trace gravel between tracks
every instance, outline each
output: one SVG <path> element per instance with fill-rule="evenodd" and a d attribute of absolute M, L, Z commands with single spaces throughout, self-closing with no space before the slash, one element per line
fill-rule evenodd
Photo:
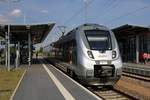
<path fill-rule="evenodd" d="M 136 97 L 137 99 L 144 100 L 150 100 L 150 82 L 146 82 L 136 79 L 124 76 L 122 76 L 120 80 L 119 80 L 115 86 L 116 89 L 122 92 L 124 92 L 129 95 L 132 96 Z"/>

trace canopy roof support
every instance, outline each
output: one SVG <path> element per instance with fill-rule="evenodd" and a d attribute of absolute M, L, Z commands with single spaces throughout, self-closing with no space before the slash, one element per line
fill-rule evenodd
<path fill-rule="evenodd" d="M 8 71 L 10 71 L 10 25 L 8 25 Z"/>
<path fill-rule="evenodd" d="M 10 69 L 10 62 L 12 62 L 10 58 L 10 44 L 15 44 L 19 42 L 20 42 L 20 46 L 21 45 L 23 44 L 27 46 L 28 50 L 25 52 L 28 53 L 28 62 L 29 66 L 31 66 L 32 50 L 32 48 L 31 48 L 33 44 L 35 44 L 43 42 L 44 40 L 52 29 L 55 24 L 53 23 L 49 23 L 47 24 L 37 24 L 33 25 L 35 24 L 25 25 L 6 25 L 0 24 L 0 36 L 4 37 L 6 41 L 6 45 L 5 52 L 6 56 L 5 60 L 5 64 L 8 68 L 9 71 Z M 20 57 L 18 60 L 17 58 L 17 62 L 20 61 Z M 16 64 L 16 63 L 14 60 L 13 62 Z M 16 61 L 16 58 L 15 59 Z"/>
<path fill-rule="evenodd" d="M 31 66 L 31 34 L 30 31 L 28 31 L 28 65 L 29 65 L 29 67 Z M 30 27 L 28 27 L 29 29 Z M 30 29 L 29 30 L 30 30 Z"/>

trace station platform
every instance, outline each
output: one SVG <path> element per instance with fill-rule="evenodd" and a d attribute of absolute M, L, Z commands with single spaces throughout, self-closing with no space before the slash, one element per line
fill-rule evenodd
<path fill-rule="evenodd" d="M 137 68 L 146 69 L 150 70 L 150 64 L 142 64 L 138 63 L 140 64 L 132 63 L 123 63 L 124 68 L 125 66 Z"/>
<path fill-rule="evenodd" d="M 46 62 L 42 59 L 37 59 L 39 60 L 34 60 L 34 64 L 30 67 L 27 70 L 27 71 L 24 76 L 22 81 L 13 98 L 13 100 L 99 100 L 97 99 L 101 100 L 101 98 L 100 98 L 79 84 L 63 73 L 50 64 Z"/>
<path fill-rule="evenodd" d="M 125 72 L 134 74 L 146 77 L 150 77 L 150 65 L 139 64 L 129 63 L 123 63 L 123 71 Z"/>

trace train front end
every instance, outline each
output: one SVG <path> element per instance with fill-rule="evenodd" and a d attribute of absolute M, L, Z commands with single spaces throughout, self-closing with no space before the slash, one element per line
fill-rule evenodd
<path fill-rule="evenodd" d="M 85 25 L 79 28 L 76 35 L 77 41 L 78 64 L 78 68 L 76 68 L 77 75 L 78 75 L 81 82 L 85 84 L 92 85 L 109 85 L 113 86 L 120 78 L 122 73 L 122 62 L 119 51 L 118 45 L 114 35 L 109 29 L 103 26 L 98 25 L 94 24 L 95 25 L 91 24 L 89 25 Z"/>

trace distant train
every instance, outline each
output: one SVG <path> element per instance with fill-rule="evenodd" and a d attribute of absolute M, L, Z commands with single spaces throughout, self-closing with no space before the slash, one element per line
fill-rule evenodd
<path fill-rule="evenodd" d="M 91 85 L 108 85 L 112 86 L 120 79 L 122 72 L 122 62 L 117 42 L 113 32 L 106 27 L 101 25 L 95 24 L 84 24 L 74 29 L 68 33 L 64 36 L 63 36 L 57 41 L 51 45 L 51 55 L 55 56 L 55 58 L 60 59 L 67 63 L 71 65 L 70 68 L 68 65 L 67 69 L 67 73 L 68 73 L 72 76 L 76 75 L 80 82 L 84 84 Z"/>

